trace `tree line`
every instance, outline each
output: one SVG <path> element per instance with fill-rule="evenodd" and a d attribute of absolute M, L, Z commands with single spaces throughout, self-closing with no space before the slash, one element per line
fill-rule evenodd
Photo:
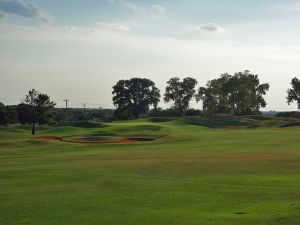
<path fill-rule="evenodd" d="M 267 104 L 264 97 L 271 86 L 267 83 L 260 83 L 258 76 L 250 73 L 251 72 L 246 70 L 243 72 L 238 72 L 232 75 L 226 73 L 221 75 L 219 78 L 208 81 L 205 86 L 200 87 L 196 89 L 198 83 L 196 79 L 188 77 L 181 80 L 177 77 L 172 78 L 168 81 L 163 98 L 165 103 L 172 103 L 172 107 L 167 111 L 171 113 L 183 116 L 191 112 L 189 108 L 191 102 L 194 97 L 197 103 L 202 102 L 202 113 L 209 115 L 221 113 L 223 114 L 242 115 L 256 114 L 260 113 L 261 108 L 265 108 Z M 116 107 L 115 118 L 126 119 L 138 118 L 142 114 L 146 113 L 152 107 L 152 112 L 157 115 L 163 114 L 163 110 L 158 107 L 161 97 L 160 90 L 156 87 L 154 82 L 145 78 L 133 78 L 128 80 L 120 80 L 113 88 L 113 102 Z M 295 101 L 298 103 L 298 109 L 300 109 L 300 82 L 298 78 L 294 78 L 291 83 L 292 87 L 288 91 L 287 100 L 289 104 Z"/>
<path fill-rule="evenodd" d="M 156 116 L 175 116 L 196 115 L 203 114 L 207 115 L 220 114 L 243 115 L 256 114 L 260 113 L 261 108 L 265 108 L 267 104 L 264 97 L 269 89 L 269 83 L 261 83 L 257 75 L 252 74 L 248 71 L 232 74 L 222 74 L 219 78 L 208 81 L 205 86 L 197 87 L 198 81 L 191 77 L 187 77 L 181 80 L 177 77 L 171 78 L 167 83 L 163 97 L 163 102 L 172 104 L 171 108 L 164 110 L 158 106 L 161 100 L 160 90 L 156 87 L 155 83 L 149 79 L 143 78 L 133 78 L 126 80 L 119 80 L 113 87 L 113 103 L 116 107 L 116 110 L 108 109 L 91 109 L 87 110 L 81 109 L 59 109 L 55 108 L 56 103 L 53 102 L 47 94 L 41 93 L 34 89 L 30 90 L 23 101 L 18 106 L 6 106 L 0 102 L 0 125 L 4 125 L 17 123 L 26 124 L 32 123 L 32 134 L 35 134 L 35 124 L 62 124 L 68 121 L 104 120 L 108 121 L 116 119 L 130 119 L 139 118 L 141 114 L 146 114 Z M 300 80 L 296 77 L 291 80 L 291 87 L 287 92 L 287 103 L 297 102 L 298 106 L 300 110 Z M 202 110 L 190 109 L 190 103 L 193 99 L 202 104 Z"/>
<path fill-rule="evenodd" d="M 31 89 L 25 97 L 25 98 L 20 104 L 16 105 L 12 105 L 6 106 L 0 102 L 0 126 L 6 126 L 10 124 L 32 124 L 32 134 L 35 135 L 35 128 L 36 124 L 41 125 L 71 125 L 75 122 L 96 120 L 107 121 L 112 120 L 114 110 L 110 109 L 82 109 L 74 108 L 76 109 L 69 108 L 68 110 L 60 108 L 55 108 L 56 103 L 53 102 L 47 94 L 41 93 L 34 89 Z"/>

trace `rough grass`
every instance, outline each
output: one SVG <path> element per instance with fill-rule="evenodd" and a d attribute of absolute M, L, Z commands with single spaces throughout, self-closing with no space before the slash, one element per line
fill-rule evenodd
<path fill-rule="evenodd" d="M 298 225 L 300 220 L 300 154 L 299 127 L 279 128 L 280 124 L 292 122 L 279 118 L 234 117 L 227 122 L 222 118 L 189 117 L 169 120 L 161 123 L 142 120 L 138 121 L 113 123 L 100 127 L 89 128 L 65 127 L 43 129 L 38 131 L 38 136 L 50 135 L 63 137 L 72 136 L 141 136 L 146 135 L 159 137 L 155 142 L 142 142 L 132 145 L 80 145 L 72 143 L 52 142 L 31 139 L 30 130 L 19 128 L 0 129 L 0 224 L 11 225 L 97 225 L 101 224 L 186 225 L 248 225 L 252 224 L 267 225 Z M 258 128 L 247 129 L 250 123 L 258 124 Z M 200 126 L 203 121 L 211 126 Z"/>

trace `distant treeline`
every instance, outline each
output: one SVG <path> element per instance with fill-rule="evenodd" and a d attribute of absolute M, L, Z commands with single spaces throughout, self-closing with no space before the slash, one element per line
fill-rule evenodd
<path fill-rule="evenodd" d="M 241 115 L 260 114 L 261 108 L 265 108 L 267 104 L 264 97 L 269 89 L 269 84 L 265 83 L 261 84 L 258 75 L 252 74 L 248 71 L 232 74 L 222 74 L 219 78 L 208 81 L 205 86 L 197 87 L 198 81 L 192 77 L 187 77 L 182 80 L 176 77 L 170 79 L 167 83 L 163 97 L 164 102 L 171 104 L 170 108 L 164 110 L 158 106 L 161 100 L 160 90 L 156 87 L 154 82 L 149 79 L 143 78 L 134 78 L 127 80 L 120 80 L 113 87 L 113 102 L 117 110 L 109 109 L 63 109 L 55 108 L 56 103 L 52 102 L 47 94 L 43 94 L 33 89 L 25 96 L 25 100 L 17 106 L 6 106 L 0 102 L 0 125 L 19 123 L 23 124 L 32 123 L 33 127 L 32 132 L 34 134 L 36 123 L 41 124 L 65 124 L 69 122 L 96 120 L 100 121 L 123 120 L 138 118 L 142 116 L 164 117 L 181 116 L 209 115 L 220 114 Z M 291 87 L 287 92 L 287 103 L 289 104 L 294 101 L 298 103 L 298 109 L 300 109 L 300 83 L 299 79 L 295 78 L 291 82 Z M 202 110 L 194 109 L 190 109 L 190 101 L 194 99 L 202 104 Z M 287 116 L 287 114 L 282 114 L 282 116 Z M 291 116 L 295 116 L 294 112 Z"/>
<path fill-rule="evenodd" d="M 112 109 L 101 109 L 103 108 L 95 109 L 91 109 L 71 108 L 67 109 L 63 108 L 53 108 L 45 113 L 36 112 L 35 122 L 41 125 L 59 125 L 68 124 L 73 122 L 86 121 L 109 121 L 113 120 L 113 116 L 114 110 Z M 0 125 L 11 124 L 32 124 L 32 117 L 33 111 L 32 107 L 26 104 L 22 103 L 18 105 L 5 106 L 0 102 Z"/>

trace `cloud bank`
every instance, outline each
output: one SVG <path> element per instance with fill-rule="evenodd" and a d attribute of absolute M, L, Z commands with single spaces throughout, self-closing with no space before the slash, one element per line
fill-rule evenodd
<path fill-rule="evenodd" d="M 28 27 L 0 23 L 0 41 L 9 42 L 12 46 L 17 44 L 26 48 L 35 44 L 33 51 L 22 51 L 12 47 L 9 52 L 13 57 L 7 57 L 8 51 L 0 51 L 0 68 L 5 77 L 6 85 L 0 90 L 0 94 L 8 96 L 21 96 L 27 91 L 28 87 L 32 87 L 32 80 L 41 90 L 48 90 L 49 94 L 57 98 L 61 96 L 72 96 L 79 99 L 83 95 L 95 102 L 100 101 L 104 104 L 111 104 L 111 87 L 120 79 L 124 79 L 133 76 L 141 76 L 153 79 L 162 91 L 168 79 L 173 76 L 185 77 L 192 76 L 198 79 L 200 85 L 204 85 L 207 80 L 214 79 L 216 75 L 226 72 L 231 73 L 248 69 L 255 73 L 264 74 L 260 77 L 264 83 L 273 80 L 271 84 L 272 88 L 269 95 L 270 107 L 278 107 L 278 101 L 282 102 L 281 107 L 285 107 L 285 98 L 282 94 L 287 90 L 290 80 L 288 76 L 299 69 L 300 57 L 300 45 L 287 47 L 283 45 L 271 46 L 242 46 L 224 41 L 208 40 L 181 40 L 172 38 L 139 36 L 129 32 L 119 32 L 88 27 L 62 27 L 50 26 Z M 72 80 L 76 81 L 67 90 L 56 81 L 64 84 Z M 82 87 L 89 86 L 88 90 Z M 12 91 L 11 86 L 15 87 Z"/>
<path fill-rule="evenodd" d="M 0 10 L 8 14 L 12 14 L 20 16 L 27 18 L 30 18 L 37 19 L 44 22 L 49 23 L 53 21 L 53 17 L 45 13 L 42 9 L 35 5 L 30 3 L 28 3 L 22 0 L 0 0 Z"/>

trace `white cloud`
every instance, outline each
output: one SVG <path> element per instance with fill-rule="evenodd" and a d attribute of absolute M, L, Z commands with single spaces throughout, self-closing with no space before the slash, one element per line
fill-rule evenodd
<path fill-rule="evenodd" d="M 118 5 L 127 9 L 134 12 L 145 12 L 146 10 L 145 8 L 134 3 L 129 1 L 123 0 L 110 0 L 111 3 L 114 4 Z"/>
<path fill-rule="evenodd" d="M 124 1 L 119 1 L 119 4 L 125 7 L 130 10 L 135 11 L 137 11 L 137 7 L 138 8 L 136 4 L 130 2 Z"/>
<path fill-rule="evenodd" d="M 274 9 L 282 11 L 293 12 L 300 12 L 300 2 L 295 2 L 293 3 L 287 4 L 277 5 L 273 7 Z"/>
<path fill-rule="evenodd" d="M 201 31 L 216 32 L 224 32 L 225 30 L 225 29 L 219 26 L 212 23 L 209 23 L 205 25 L 196 26 L 192 28 L 192 30 Z"/>
<path fill-rule="evenodd" d="M 104 22 L 97 22 L 96 24 L 97 28 L 106 30 L 115 31 L 122 31 L 127 32 L 131 30 L 132 29 L 128 26 L 120 23 Z"/>
<path fill-rule="evenodd" d="M 156 4 L 151 6 L 151 10 L 157 13 L 165 13 L 167 11 L 166 7 L 165 7 L 161 5 Z"/>
<path fill-rule="evenodd" d="M 6 13 L 21 16 L 27 18 L 34 18 L 48 23 L 53 21 L 53 17 L 45 13 L 42 9 L 35 5 L 30 3 L 28 3 L 22 0 L 0 0 L 0 10 L 1 10 Z"/>

